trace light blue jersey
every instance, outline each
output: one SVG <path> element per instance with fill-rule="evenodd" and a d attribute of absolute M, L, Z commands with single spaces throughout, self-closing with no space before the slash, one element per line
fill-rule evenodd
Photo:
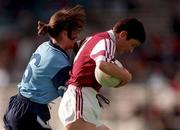
<path fill-rule="evenodd" d="M 65 84 L 67 80 L 69 77 L 69 70 L 71 69 L 71 65 L 69 61 L 69 57 L 68 57 L 67 53 L 58 46 L 54 44 L 50 41 L 42 43 L 33 54 L 25 71 L 22 80 L 18 85 L 19 91 L 21 95 L 30 99 L 31 101 L 43 104 L 47 104 L 59 96 L 61 96 L 62 98 L 65 88 Z"/>

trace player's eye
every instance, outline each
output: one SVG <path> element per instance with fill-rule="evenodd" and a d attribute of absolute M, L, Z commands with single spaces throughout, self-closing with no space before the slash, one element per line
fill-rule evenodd
<path fill-rule="evenodd" d="M 79 32 L 73 31 L 75 32 L 72 32 L 71 36 L 71 40 L 74 40 L 78 38 Z"/>

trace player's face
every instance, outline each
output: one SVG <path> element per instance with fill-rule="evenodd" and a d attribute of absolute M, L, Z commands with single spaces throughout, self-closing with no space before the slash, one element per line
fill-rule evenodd
<path fill-rule="evenodd" d="M 136 47 L 137 47 L 141 44 L 138 40 L 132 39 L 127 39 L 127 35 L 126 34 L 128 33 L 126 33 L 121 35 L 119 34 L 120 35 L 117 39 L 117 52 L 121 54 L 128 53 L 132 53 Z"/>
<path fill-rule="evenodd" d="M 69 38 L 67 34 L 66 37 L 66 48 L 68 49 L 72 49 L 73 48 L 75 43 L 77 40 L 79 35 L 79 31 L 74 31 L 71 33 L 71 37 Z"/>
<path fill-rule="evenodd" d="M 125 42 L 120 46 L 119 51 L 122 53 L 132 53 L 136 47 L 137 47 L 141 44 L 140 43 L 139 41 L 134 39 L 130 39 L 130 40 L 123 41 Z"/>
<path fill-rule="evenodd" d="M 72 31 L 71 38 L 69 39 L 74 40 L 76 41 L 78 37 L 80 32 L 78 31 Z"/>

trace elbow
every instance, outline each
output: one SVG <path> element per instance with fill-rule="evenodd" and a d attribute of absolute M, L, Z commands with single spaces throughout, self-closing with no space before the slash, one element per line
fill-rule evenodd
<path fill-rule="evenodd" d="M 132 74 L 126 69 L 124 69 L 125 71 L 124 79 L 125 78 L 124 80 L 128 82 L 132 80 Z"/>
<path fill-rule="evenodd" d="M 127 77 L 127 80 L 128 82 L 132 80 L 132 74 L 129 73 Z"/>

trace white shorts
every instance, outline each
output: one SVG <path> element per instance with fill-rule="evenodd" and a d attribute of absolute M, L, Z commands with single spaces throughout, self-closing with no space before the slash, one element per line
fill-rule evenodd
<path fill-rule="evenodd" d="M 81 89 L 76 87 L 72 85 L 70 85 L 64 94 L 63 98 L 61 100 L 58 113 L 60 119 L 64 126 L 68 125 L 68 124 L 73 122 L 77 119 L 82 118 L 86 121 L 96 125 L 97 127 L 103 124 L 100 120 L 101 110 L 102 109 L 99 105 L 98 101 L 96 97 L 97 92 L 92 88 L 90 87 L 84 87 Z"/>

